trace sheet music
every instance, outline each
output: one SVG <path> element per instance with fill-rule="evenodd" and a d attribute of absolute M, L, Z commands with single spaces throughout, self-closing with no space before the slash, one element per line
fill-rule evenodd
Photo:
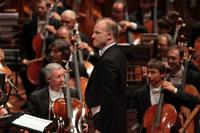
<path fill-rule="evenodd" d="M 12 122 L 12 124 L 13 124 L 27 128 L 42 132 L 44 131 L 45 127 L 46 127 L 51 123 L 53 122 L 50 120 L 48 120 L 40 118 L 26 114 L 25 114 L 21 116 Z"/>

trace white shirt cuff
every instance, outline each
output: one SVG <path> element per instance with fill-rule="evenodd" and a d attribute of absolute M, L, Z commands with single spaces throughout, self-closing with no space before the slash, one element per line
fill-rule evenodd
<path fill-rule="evenodd" d="M 136 30 L 137 28 L 137 24 L 133 22 L 131 22 L 131 29 Z"/>

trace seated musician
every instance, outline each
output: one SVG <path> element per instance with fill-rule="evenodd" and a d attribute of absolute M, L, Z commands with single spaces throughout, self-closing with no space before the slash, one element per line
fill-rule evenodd
<path fill-rule="evenodd" d="M 141 33 L 142 31 L 142 33 L 147 32 L 147 30 L 144 26 L 139 24 L 140 23 L 136 23 L 133 19 L 129 18 L 131 17 L 125 18 L 126 10 L 126 4 L 125 2 L 121 0 L 118 0 L 114 2 L 112 6 L 111 18 L 116 22 L 117 22 L 119 26 L 119 30 L 120 34 L 118 41 L 123 43 L 127 43 L 129 41 L 125 39 L 124 41 L 123 36 L 128 30 L 133 35 L 133 32 L 137 32 Z M 136 40 L 137 36 L 135 35 L 136 36 L 132 36 L 134 37 L 132 41 Z M 131 43 L 130 41 L 129 43 Z M 127 20 L 128 19 L 130 20 Z"/>
<path fill-rule="evenodd" d="M 46 57 L 43 62 L 43 66 L 44 66 L 49 63 L 57 63 L 62 65 L 64 69 L 67 65 L 71 71 L 70 70 L 70 75 L 71 79 L 70 80 L 73 85 L 73 78 L 75 78 L 75 74 L 74 61 L 69 61 L 71 54 L 70 48 L 70 44 L 66 41 L 62 39 L 57 39 L 52 43 L 50 44 L 49 49 L 49 53 Z M 79 71 L 81 77 L 89 78 L 88 77 L 88 75 L 86 69 L 84 65 L 80 63 L 78 63 Z M 42 75 L 42 73 L 41 73 L 39 82 L 39 88 L 42 88 L 45 84 L 45 79 Z M 73 88 L 72 85 L 71 87 Z"/>
<path fill-rule="evenodd" d="M 199 99 L 198 98 L 186 93 L 179 88 L 177 88 L 174 86 L 169 82 L 164 80 L 166 74 L 166 70 L 165 66 L 161 61 L 156 59 L 151 59 L 153 60 L 150 60 L 147 66 L 148 78 L 148 84 L 141 88 L 136 90 L 134 93 L 133 98 L 136 106 L 137 112 L 137 119 L 140 124 L 142 124 L 144 115 L 147 109 L 152 105 L 158 104 L 159 99 L 161 91 L 165 92 L 164 93 L 164 103 L 168 103 L 173 105 L 176 109 L 178 113 L 181 105 L 183 105 L 188 107 L 191 109 L 193 109 L 196 105 L 200 103 Z M 174 132 L 178 133 L 177 132 L 179 131 L 174 131 L 175 129 L 174 127 L 173 129 L 170 129 Z M 141 129 L 144 131 L 145 131 L 145 129 Z"/>
<path fill-rule="evenodd" d="M 77 14 L 72 10 L 65 10 L 61 15 L 61 22 L 62 26 L 66 26 L 69 30 L 72 30 L 76 28 L 74 27 L 78 24 L 77 19 Z M 79 32 L 81 41 L 88 43 L 92 42 L 91 41 L 91 38 L 86 34 L 82 32 Z M 78 28 L 80 28 L 79 26 Z"/>
<path fill-rule="evenodd" d="M 166 33 L 162 34 L 161 33 L 158 37 L 158 41 L 157 48 L 158 52 L 157 53 L 156 58 L 161 60 L 166 66 L 167 67 L 168 67 L 167 60 L 167 53 L 170 46 L 172 46 L 173 42 L 171 41 L 173 41 L 171 35 L 170 35 Z"/>
<path fill-rule="evenodd" d="M 174 45 L 169 48 L 167 55 L 167 61 L 169 68 L 169 72 L 168 79 L 172 84 L 176 85 L 180 85 L 182 82 L 184 70 L 185 71 L 187 72 L 186 79 L 186 83 L 193 84 L 200 93 L 200 71 L 199 73 L 198 68 L 195 67 L 193 63 L 189 61 L 188 64 L 188 68 L 189 69 L 185 70 L 185 64 L 186 62 L 184 60 L 184 50 L 182 46 L 180 46 Z"/>
<path fill-rule="evenodd" d="M 50 119 L 53 120 L 54 118 L 52 107 L 53 102 L 59 98 L 64 98 L 64 93 L 68 88 L 65 87 L 67 82 L 66 80 L 65 73 L 67 72 L 60 64 L 54 63 L 49 63 L 49 64 L 45 66 L 44 70 L 45 76 L 46 82 L 47 80 L 47 85 L 43 88 L 32 93 L 28 101 L 28 108 L 27 113 L 28 113 L 35 116 L 46 119 Z M 87 125 L 84 129 L 84 131 L 86 130 L 87 132 Z M 70 88 L 70 93 L 72 93 L 71 89 Z M 64 88 L 66 89 L 63 89 Z"/>

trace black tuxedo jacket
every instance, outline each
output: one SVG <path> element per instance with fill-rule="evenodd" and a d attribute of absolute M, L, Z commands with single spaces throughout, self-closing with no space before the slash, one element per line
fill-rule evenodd
<path fill-rule="evenodd" d="M 105 51 L 105 53 L 100 57 L 95 65 L 87 86 L 86 89 L 85 98 L 87 106 L 91 109 L 93 107 L 100 105 L 101 107 L 100 112 L 95 115 L 98 119 L 97 119 L 93 122 L 96 123 L 94 127 L 103 133 L 126 133 L 126 88 L 126 62 L 126 57 L 119 47 L 117 45 L 113 45 Z"/>
<path fill-rule="evenodd" d="M 39 90 L 33 92 L 30 96 L 28 100 L 28 108 L 27 112 L 31 115 L 42 118 L 47 119 L 48 119 L 49 115 L 49 94 L 48 87 L 44 87 L 46 88 L 43 88 Z"/>
<path fill-rule="evenodd" d="M 33 92 L 30 96 L 28 100 L 28 109 L 26 111 L 28 114 L 38 117 L 46 119 L 49 119 L 49 112 L 50 114 L 49 107 L 49 99 L 50 101 L 48 87 L 45 87 L 41 89 Z M 78 99 L 78 94 L 77 90 L 70 89 L 70 94 L 72 98 L 74 98 Z M 52 115 L 51 118 L 53 117 Z"/>

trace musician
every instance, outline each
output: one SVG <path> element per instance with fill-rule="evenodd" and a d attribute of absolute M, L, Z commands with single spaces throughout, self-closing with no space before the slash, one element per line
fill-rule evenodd
<path fill-rule="evenodd" d="M 64 92 L 65 92 L 67 88 L 63 88 L 67 82 L 66 79 L 65 74 L 67 71 L 59 64 L 55 63 L 51 63 L 47 65 L 44 67 L 45 78 L 48 84 L 43 88 L 32 93 L 28 101 L 28 109 L 25 111 L 28 113 L 35 116 L 46 119 L 50 119 L 53 120 L 54 118 L 52 110 L 52 105 L 55 100 L 59 98 L 64 98 Z M 74 93 L 77 93 L 76 90 L 70 89 L 70 95 L 74 95 Z M 87 126 L 86 129 L 84 130 L 87 130 Z"/>
<path fill-rule="evenodd" d="M 92 36 L 93 41 L 93 45 L 101 50 L 100 54 L 101 56 L 97 61 L 89 80 L 87 87 L 86 86 L 85 100 L 88 107 L 91 111 L 93 118 L 94 125 L 95 129 L 95 133 L 126 133 L 127 128 L 126 125 L 126 95 L 125 91 L 126 69 L 126 58 L 124 54 L 121 50 L 116 44 L 116 40 L 118 33 L 118 28 L 116 23 L 112 20 L 108 18 L 104 18 L 97 21 L 97 22 L 94 28 L 94 32 Z"/>
<path fill-rule="evenodd" d="M 200 93 L 200 73 L 196 67 L 190 62 L 189 62 L 188 66 L 188 70 L 185 70 L 184 50 L 180 46 L 174 45 L 169 48 L 167 55 L 167 60 L 169 68 L 169 76 L 168 78 L 170 82 L 175 85 L 180 85 L 182 82 L 184 70 L 185 71 L 187 72 L 186 80 L 186 84 L 187 83 L 194 85 Z"/>
<path fill-rule="evenodd" d="M 164 33 L 166 34 L 160 34 L 158 37 L 158 42 L 157 47 L 158 51 L 157 56 L 156 58 L 161 60 L 166 66 L 166 68 L 168 64 L 167 63 L 167 54 L 169 47 L 173 45 L 173 41 L 171 35 Z"/>
<path fill-rule="evenodd" d="M 168 18 L 170 17 L 166 15 L 166 16 L 161 17 L 158 21 L 157 26 L 158 24 L 158 34 L 170 34 L 172 37 L 174 35 L 175 27 L 175 25 L 176 21 L 175 23 L 172 19 Z"/>
<path fill-rule="evenodd" d="M 128 31 L 132 33 L 133 35 L 133 32 L 147 32 L 146 28 L 138 23 L 129 17 L 127 19 L 125 16 L 126 12 L 127 14 L 126 10 L 128 10 L 126 6 L 126 3 L 125 2 L 121 0 L 118 0 L 114 2 L 112 6 L 111 18 L 119 24 L 119 32 L 120 34 L 124 34 L 128 32 Z M 119 39 L 120 42 L 122 42 L 126 40 L 121 40 Z M 134 36 L 133 40 L 135 38 Z M 126 42 L 128 42 L 127 40 Z M 130 20 L 127 20 L 128 19 Z"/>
<path fill-rule="evenodd" d="M 64 38 L 62 37 L 62 39 L 57 39 L 52 43 L 49 46 L 49 53 L 46 58 L 45 58 L 43 62 L 43 66 L 45 66 L 50 63 L 57 63 L 63 66 L 63 68 L 68 67 L 69 67 L 70 71 L 71 83 L 73 82 L 73 78 L 75 78 L 75 74 L 74 61 L 69 61 L 71 54 L 70 45 L 69 41 L 63 40 Z M 78 62 L 79 72 L 81 77 L 89 78 L 88 77 L 88 76 L 85 66 L 79 63 Z M 46 84 L 45 79 L 43 75 L 43 73 L 41 73 L 41 75 L 39 77 L 39 83 L 38 88 L 41 88 L 45 86 Z M 61 36 L 57 36 L 57 38 L 61 37 Z M 72 88 L 74 88 L 73 85 Z M 67 29 L 63 30 L 64 31 Z M 60 35 L 62 35 L 61 33 Z"/>
<path fill-rule="evenodd" d="M 147 67 L 148 84 L 139 89 L 136 90 L 133 95 L 133 99 L 135 103 L 137 111 L 137 121 L 141 124 L 142 124 L 145 111 L 152 105 L 158 104 L 159 99 L 161 91 L 165 92 L 164 93 L 164 103 L 168 103 L 173 105 L 176 109 L 178 113 L 181 105 L 184 105 L 192 109 L 200 102 L 197 97 L 195 97 L 182 91 L 182 89 L 178 88 L 177 88 L 171 83 L 167 81 L 165 81 L 166 71 L 165 65 L 159 60 L 155 59 L 153 59 L 148 62 Z M 146 129 L 143 129 L 143 133 L 145 130 Z M 177 132 L 179 131 L 175 131 L 173 132 Z"/>
<path fill-rule="evenodd" d="M 33 39 L 37 33 L 41 33 L 43 31 L 49 31 L 49 33 L 55 33 L 57 28 L 60 26 L 60 22 L 56 20 L 49 18 L 49 25 L 46 25 L 47 21 L 47 14 L 49 9 L 50 3 L 48 0 L 38 0 L 36 6 L 36 13 L 34 13 L 32 19 L 24 23 L 23 28 L 23 41 L 21 47 L 21 52 L 22 64 L 25 64 L 19 68 L 21 69 L 19 73 L 19 74 L 22 80 L 23 85 L 26 92 L 27 97 L 29 97 L 29 95 L 33 90 L 34 92 L 34 88 L 33 86 L 27 78 L 27 68 L 29 61 L 35 58 L 36 54 L 34 50 L 36 50 L 40 53 L 41 49 L 34 48 L 36 47 L 32 45 L 38 45 L 31 42 L 33 42 Z M 51 39 L 47 39 L 46 44 L 49 44 L 48 40 L 50 40 Z M 40 38 L 41 42 L 43 38 Z M 27 106 L 23 106 L 23 108 L 25 107 Z"/>
<path fill-rule="evenodd" d="M 130 14 L 130 18 L 136 22 L 138 24 L 142 25 L 146 27 L 148 32 L 151 33 L 152 33 L 153 28 L 154 14 L 154 0 L 139 0 L 139 10 L 136 11 Z M 159 11 L 157 11 L 157 15 L 156 13 L 158 20 L 162 15 L 163 14 Z"/>
<path fill-rule="evenodd" d="M 77 17 L 76 13 L 72 10 L 65 10 L 61 15 L 61 22 L 62 26 L 66 26 L 69 30 L 73 30 L 77 24 Z M 80 37 L 82 41 L 88 43 L 89 45 L 91 41 L 89 37 L 89 36 L 82 32 L 80 32 Z"/>

